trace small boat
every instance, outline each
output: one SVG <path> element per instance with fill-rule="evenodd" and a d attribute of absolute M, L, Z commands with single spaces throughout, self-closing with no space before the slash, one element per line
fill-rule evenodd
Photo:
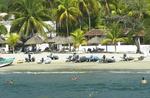
<path fill-rule="evenodd" d="M 8 66 L 8 65 L 12 64 L 15 58 L 4 58 L 0 57 L 0 67 Z"/>

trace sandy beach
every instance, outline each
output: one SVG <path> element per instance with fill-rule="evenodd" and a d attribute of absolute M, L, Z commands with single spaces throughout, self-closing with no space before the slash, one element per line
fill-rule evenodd
<path fill-rule="evenodd" d="M 142 54 L 128 54 L 126 55 L 131 56 L 135 58 L 135 60 L 133 61 L 121 61 L 113 63 L 107 63 L 89 62 L 79 63 L 69 62 L 65 62 L 66 58 L 70 55 L 72 55 L 71 53 L 65 54 L 53 54 L 59 56 L 59 60 L 54 60 L 49 64 L 37 64 L 37 62 L 29 62 L 17 63 L 18 60 L 24 60 L 25 57 L 27 57 L 27 54 L 23 54 L 23 53 L 21 54 L 1 54 L 1 56 L 6 57 L 15 57 L 15 60 L 12 65 L 0 68 L 0 71 L 68 71 L 85 70 L 127 70 L 132 69 L 137 70 L 135 69 L 141 70 L 139 69 L 144 70 L 142 69 L 150 70 L 150 57 L 148 56 L 142 61 L 137 61 L 137 58 L 140 56 L 142 56 Z M 116 59 L 122 57 L 123 54 L 122 53 L 118 54 L 105 53 L 89 54 L 85 53 L 87 54 L 78 54 L 81 56 L 86 56 L 95 55 L 99 57 L 101 57 L 105 54 L 108 57 L 114 56 Z M 35 59 L 40 59 L 41 57 L 45 57 L 50 54 L 48 53 L 43 53 L 39 54 L 33 54 L 32 56 L 37 58 Z"/>

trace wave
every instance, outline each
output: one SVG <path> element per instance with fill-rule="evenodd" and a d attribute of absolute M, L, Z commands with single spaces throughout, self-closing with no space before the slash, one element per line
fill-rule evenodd
<path fill-rule="evenodd" d="M 144 71 L 138 71 L 134 70 L 128 71 L 124 71 L 120 70 L 114 71 L 110 70 L 112 71 L 106 70 L 108 71 L 104 70 L 106 71 L 50 71 L 52 72 L 48 71 L 37 71 L 39 72 L 33 71 L 15 71 L 11 72 L 10 70 L 10 72 L 6 71 L 0 71 L 0 74 L 76 74 L 91 73 L 96 73 L 94 72 L 99 73 L 112 73 L 116 74 L 114 73 L 119 74 L 150 74 L 150 70 L 146 71 L 142 70 Z"/>
<path fill-rule="evenodd" d="M 19 71 L 11 72 L 6 72 L 2 71 L 4 72 L 0 72 L 0 74 L 74 74 L 78 73 L 82 74 L 83 73 L 88 73 L 84 71 L 77 72 L 79 71 L 69 71 L 55 72 L 34 72 L 30 71 L 24 72 Z"/>
<path fill-rule="evenodd" d="M 129 74 L 127 73 L 132 74 L 150 74 L 150 71 L 108 71 L 111 73 L 116 73 Z"/>

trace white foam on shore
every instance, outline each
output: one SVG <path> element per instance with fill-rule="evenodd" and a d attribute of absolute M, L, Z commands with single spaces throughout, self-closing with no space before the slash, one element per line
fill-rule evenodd
<path fill-rule="evenodd" d="M 25 71 L 27 72 L 21 71 L 10 72 L 6 71 L 1 71 L 0 74 L 35 74 L 33 75 L 40 74 L 76 74 L 80 73 L 78 74 L 89 73 L 99 72 L 102 73 L 109 73 L 124 74 L 150 74 L 150 70 L 146 71 L 123 71 L 119 70 L 121 71 L 50 71 L 52 72 L 43 71 L 39 72 L 41 71 L 36 72 L 32 71 Z"/>
<path fill-rule="evenodd" d="M 111 73 L 118 73 L 127 74 L 125 73 L 129 74 L 127 73 L 133 74 L 137 74 L 135 73 L 140 74 L 150 74 L 150 71 L 108 71 Z"/>
<path fill-rule="evenodd" d="M 0 74 L 72 74 L 81 73 L 79 74 L 84 73 L 88 73 L 84 71 L 83 71 L 77 72 L 79 71 L 73 71 L 75 72 L 69 71 L 62 72 L 64 71 L 60 72 L 29 72 L 31 71 L 25 72 L 21 72 L 17 71 L 19 72 L 0 72 Z"/>
<path fill-rule="evenodd" d="M 131 71 L 108 71 L 111 73 L 134 73 Z"/>

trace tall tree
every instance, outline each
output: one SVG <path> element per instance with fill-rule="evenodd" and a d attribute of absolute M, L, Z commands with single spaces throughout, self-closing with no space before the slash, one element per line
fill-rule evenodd
<path fill-rule="evenodd" d="M 116 44 L 117 46 L 117 42 L 126 42 L 128 40 L 127 37 L 122 37 L 122 33 L 118 25 L 119 24 L 114 23 L 110 26 L 111 28 L 109 29 L 111 30 L 106 33 L 106 38 L 101 41 L 101 44 L 107 44 L 105 45 L 109 44 L 113 44 L 115 47 L 115 53 L 117 51 Z"/>
<path fill-rule="evenodd" d="M 73 22 L 76 23 L 77 21 L 77 19 L 81 14 L 78 8 L 74 5 L 71 5 L 73 4 L 68 2 L 74 2 L 74 0 L 70 1 L 71 0 L 59 0 L 61 1 L 58 7 L 57 13 L 57 17 L 56 15 L 57 19 L 56 20 L 60 28 L 61 27 L 63 26 L 63 22 L 64 24 L 65 22 L 66 32 L 67 37 L 69 34 L 69 24 L 73 24 Z"/>
<path fill-rule="evenodd" d="M 84 17 L 83 18 L 89 17 L 88 18 L 88 30 L 92 29 L 91 28 L 91 19 L 92 17 L 96 18 L 94 16 L 98 15 L 99 11 L 101 7 L 100 2 L 97 0 L 81 0 L 77 1 L 79 2 L 79 8 L 82 13 Z"/>
<path fill-rule="evenodd" d="M 134 36 L 135 44 L 137 47 L 137 51 L 135 52 L 140 53 L 141 53 L 140 44 L 140 38 L 139 34 L 144 31 L 144 27 L 143 20 L 145 16 L 147 13 L 147 8 L 148 10 L 147 5 L 147 3 L 145 1 L 147 0 L 133 0 L 128 3 L 128 7 L 131 11 L 129 12 L 131 25 L 131 30 L 132 28 L 131 32 L 133 32 L 133 34 L 135 37 Z"/>
<path fill-rule="evenodd" d="M 45 8 L 43 7 L 42 2 L 41 0 L 16 0 L 10 4 L 9 8 L 14 15 L 15 15 L 15 19 L 12 24 L 12 26 L 10 32 L 17 32 L 19 33 L 21 37 L 30 37 L 34 35 L 36 33 L 38 33 L 42 35 L 45 35 L 45 29 L 49 30 L 51 29 L 50 25 L 47 24 L 42 21 L 46 19 L 50 17 L 48 16 Z"/>

